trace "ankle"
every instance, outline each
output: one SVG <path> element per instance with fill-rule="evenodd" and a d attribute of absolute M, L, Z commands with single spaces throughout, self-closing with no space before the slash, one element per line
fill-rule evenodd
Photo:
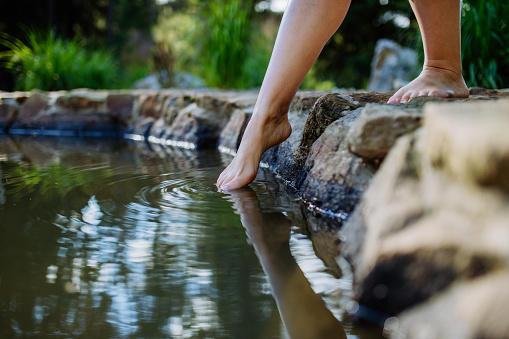
<path fill-rule="evenodd" d="M 253 114 L 253 118 L 262 126 L 277 124 L 288 120 L 288 113 L 289 109 L 288 106 L 277 106 L 275 105 L 271 107 L 269 106 L 261 107 L 255 107 Z"/>
<path fill-rule="evenodd" d="M 457 64 L 442 60 L 429 60 L 424 63 L 423 67 L 423 71 L 429 71 L 440 72 L 445 74 L 456 80 L 462 78 L 462 68 L 461 64 Z"/>

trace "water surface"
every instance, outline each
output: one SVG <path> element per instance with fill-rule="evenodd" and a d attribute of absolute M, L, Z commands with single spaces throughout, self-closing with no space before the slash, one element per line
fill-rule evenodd
<path fill-rule="evenodd" d="M 64 138 L 13 138 L 0 136 L 0 338 L 288 338 L 264 270 L 278 263 L 262 254 L 259 245 L 277 239 L 286 259 L 279 264 L 305 274 L 304 284 L 309 280 L 315 292 L 326 301 L 333 325 L 345 330 L 348 338 L 379 338 L 378 332 L 352 321 L 343 313 L 350 295 L 351 283 L 349 276 L 333 277 L 314 254 L 310 240 L 302 234 L 302 228 L 293 216 L 302 215 L 300 204 L 294 195 L 269 173 L 262 171 L 248 193 L 234 195 L 218 192 L 214 183 L 228 159 L 224 159 L 215 151 L 200 152 L 119 140 Z M 250 225 L 244 220 L 241 205 L 260 207 L 249 211 L 256 227 L 266 229 L 264 241 L 249 236 Z"/>

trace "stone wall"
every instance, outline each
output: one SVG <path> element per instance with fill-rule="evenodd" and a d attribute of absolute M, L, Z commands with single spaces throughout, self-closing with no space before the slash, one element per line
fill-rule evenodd
<path fill-rule="evenodd" d="M 337 237 L 341 251 L 353 267 L 355 296 L 361 306 L 389 318 L 385 329 L 386 335 L 395 338 L 509 338 L 509 328 L 504 320 L 509 316 L 509 295 L 504 287 L 509 281 L 509 138 L 509 92 L 471 88 L 469 99 L 416 98 L 408 104 L 386 105 L 389 94 L 372 92 L 327 93 L 299 92 L 288 113 L 294 131 L 287 141 L 267 151 L 262 160 L 262 166 L 269 168 L 298 191 L 315 218 L 324 214 L 333 217 L 315 223 L 307 232 L 318 242 L 314 248 L 330 248 Z M 199 91 L 99 91 L 77 90 L 69 92 L 0 93 L 0 128 L 4 133 L 84 135 L 117 135 L 159 144 L 193 148 L 217 148 L 224 153 L 234 154 L 253 110 L 257 92 Z M 321 236 L 324 228 L 329 236 Z"/>

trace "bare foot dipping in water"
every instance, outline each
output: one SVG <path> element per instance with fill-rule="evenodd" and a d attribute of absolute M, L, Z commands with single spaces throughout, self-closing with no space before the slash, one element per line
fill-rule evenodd
<path fill-rule="evenodd" d="M 286 112 L 278 117 L 277 115 L 271 118 L 263 115 L 254 115 L 245 131 L 242 142 L 235 157 L 228 167 L 222 172 L 217 181 L 217 185 L 223 190 L 230 190 L 242 187 L 253 181 L 256 176 L 261 158 L 264 152 L 269 148 L 279 144 L 288 138 L 291 133 L 291 127 L 288 121 Z"/>
<path fill-rule="evenodd" d="M 301 83 L 330 37 L 334 34 L 342 22 L 350 5 L 350 0 L 291 0 L 285 11 L 268 68 L 257 101 L 252 118 L 247 127 L 236 155 L 231 163 L 223 172 L 217 180 L 218 187 L 223 190 L 233 190 L 245 186 L 255 179 L 262 155 L 267 149 L 284 141 L 289 137 L 291 130 L 287 115 L 290 104 Z M 469 93 L 462 76 L 460 28 L 460 0 L 409 0 L 417 18 L 423 39 L 425 59 L 423 71 L 415 80 L 399 90 L 389 99 L 388 103 L 406 103 L 417 96 L 458 97 L 468 97 Z"/>

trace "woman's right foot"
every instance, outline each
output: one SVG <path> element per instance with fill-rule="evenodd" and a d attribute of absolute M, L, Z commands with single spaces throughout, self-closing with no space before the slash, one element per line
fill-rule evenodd
<path fill-rule="evenodd" d="M 243 187 L 252 182 L 255 178 L 258 170 L 259 164 L 264 152 L 269 148 L 279 144 L 289 137 L 292 131 L 286 114 L 280 114 L 275 117 L 268 117 L 254 114 L 251 119 L 245 131 L 240 145 L 236 155 L 228 167 L 220 175 L 216 183 L 219 189 L 227 191 L 237 189 Z"/>

